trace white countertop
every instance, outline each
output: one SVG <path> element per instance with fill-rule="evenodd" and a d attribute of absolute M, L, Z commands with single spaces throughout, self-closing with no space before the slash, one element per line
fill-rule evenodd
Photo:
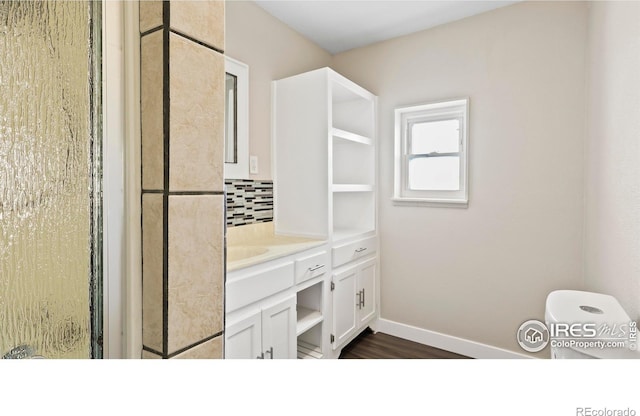
<path fill-rule="evenodd" d="M 268 222 L 227 228 L 227 272 L 251 266 L 282 257 L 325 244 L 326 240 L 292 236 L 276 235 L 273 228 L 273 222 Z"/>

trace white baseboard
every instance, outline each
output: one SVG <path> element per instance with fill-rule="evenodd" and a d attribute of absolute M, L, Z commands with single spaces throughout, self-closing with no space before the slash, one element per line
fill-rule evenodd
<path fill-rule="evenodd" d="M 485 359 L 510 359 L 535 358 L 531 356 L 457 337 L 440 333 L 433 331 L 384 319 L 378 319 L 374 330 L 387 334 L 459 354 L 472 358 Z"/>

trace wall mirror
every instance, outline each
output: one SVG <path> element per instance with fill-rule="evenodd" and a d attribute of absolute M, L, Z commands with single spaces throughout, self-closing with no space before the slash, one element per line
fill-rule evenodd
<path fill-rule="evenodd" d="M 237 81 L 237 76 L 226 72 L 225 83 L 225 163 L 237 164 Z"/>
<path fill-rule="evenodd" d="M 249 70 L 248 65 L 227 56 L 225 60 L 225 111 L 224 154 L 224 179 L 249 179 L 248 136 L 248 117 L 249 99 L 248 82 Z"/>

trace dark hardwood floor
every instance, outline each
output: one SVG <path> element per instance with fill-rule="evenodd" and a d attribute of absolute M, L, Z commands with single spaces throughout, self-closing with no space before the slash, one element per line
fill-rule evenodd
<path fill-rule="evenodd" d="M 343 348 L 340 359 L 463 359 L 468 357 L 403 339 L 382 333 L 374 333 L 368 328 L 350 343 Z"/>

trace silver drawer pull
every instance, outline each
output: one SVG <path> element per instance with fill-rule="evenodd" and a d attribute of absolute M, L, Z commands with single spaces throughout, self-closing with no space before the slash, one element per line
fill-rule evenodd
<path fill-rule="evenodd" d="M 366 247 L 362 247 L 360 248 L 355 250 L 356 253 L 360 253 L 366 251 L 367 249 Z"/>
<path fill-rule="evenodd" d="M 356 305 L 358 309 L 361 309 L 362 307 L 362 301 L 361 294 L 362 296 L 362 291 L 358 291 L 356 294 L 356 296 L 358 299 Z"/>
<path fill-rule="evenodd" d="M 273 347 L 270 347 L 269 350 L 265 351 L 265 354 L 269 354 L 270 355 L 270 359 L 273 359 L 274 357 L 273 351 Z"/>
<path fill-rule="evenodd" d="M 312 272 L 320 269 L 326 266 L 324 264 L 320 264 L 313 267 L 310 267 L 308 270 Z"/>

